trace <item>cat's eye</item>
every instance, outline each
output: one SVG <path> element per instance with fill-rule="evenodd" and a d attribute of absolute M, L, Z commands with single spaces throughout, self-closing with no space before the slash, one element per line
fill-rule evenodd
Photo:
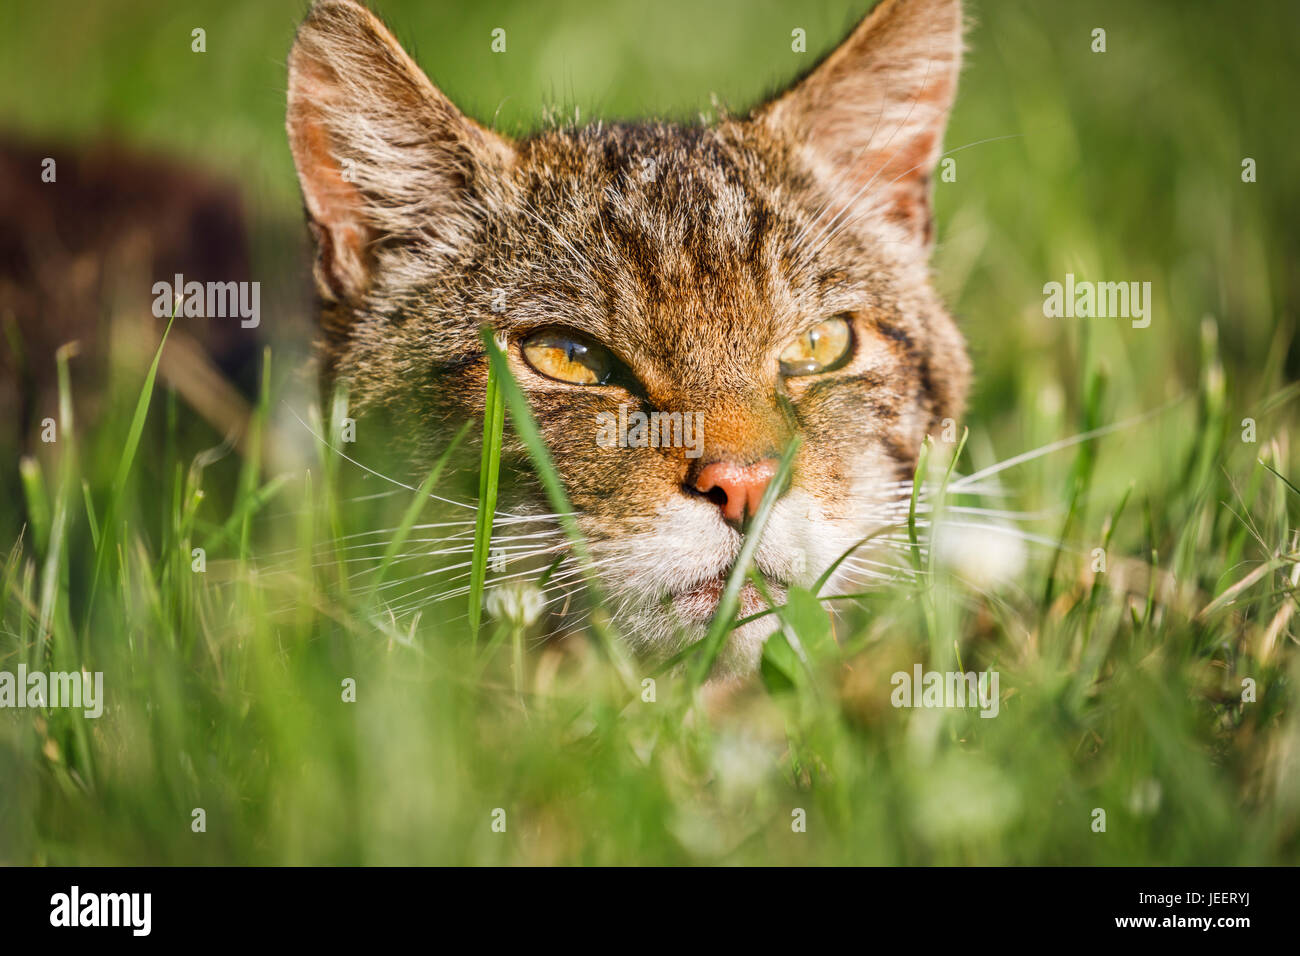
<path fill-rule="evenodd" d="M 779 357 L 781 373 L 786 376 L 805 376 L 833 370 L 845 364 L 850 356 L 852 341 L 852 331 L 846 316 L 835 316 L 826 319 L 800 335 L 786 347 Z"/>
<path fill-rule="evenodd" d="M 541 375 L 566 383 L 581 385 L 599 385 L 608 382 L 614 369 L 614 360 L 605 348 L 575 333 L 552 329 L 535 332 L 522 342 L 522 353 L 527 363 Z"/>

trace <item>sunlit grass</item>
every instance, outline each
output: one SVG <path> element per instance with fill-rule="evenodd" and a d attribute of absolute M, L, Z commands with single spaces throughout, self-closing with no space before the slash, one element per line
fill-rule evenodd
<path fill-rule="evenodd" d="M 1177 502 L 1143 501 L 1140 521 L 1125 500 L 1096 501 L 1082 448 L 1055 473 L 1078 478 L 1058 487 L 1109 515 L 1100 523 L 1075 517 L 1067 547 L 1038 550 L 1029 577 L 1002 594 L 972 591 L 927 559 L 914 583 L 879 589 L 832 624 L 812 592 L 792 592 L 758 683 L 711 713 L 692 692 L 691 668 L 656 671 L 652 702 L 635 663 L 629 681 L 610 680 L 612 663 L 581 635 L 538 645 L 541 623 L 529 625 L 523 658 L 506 642 L 474 643 L 462 597 L 394 616 L 395 597 L 376 583 L 439 566 L 435 557 L 398 572 L 398 559 L 421 552 L 390 541 L 460 531 L 461 555 L 473 554 L 473 513 L 439 506 L 429 495 L 459 497 L 445 457 L 417 491 L 387 486 L 354 465 L 385 446 L 379 435 L 349 445 L 321 442 L 318 465 L 258 482 L 219 510 L 206 490 L 218 468 L 155 456 L 147 428 L 137 456 L 155 476 L 184 475 L 160 529 L 156 509 L 116 464 L 108 480 L 63 449 L 57 481 L 27 467 L 30 527 L 4 565 L 4 666 L 104 671 L 109 707 L 98 721 L 61 709 L 7 712 L 0 744 L 9 781 L 4 846 L 8 862 L 689 862 L 1244 862 L 1294 859 L 1296 831 L 1294 680 L 1288 606 L 1294 599 L 1294 492 L 1283 479 L 1279 446 L 1244 451 L 1204 420 L 1187 432 L 1183 459 L 1228 461 L 1228 469 L 1204 471 L 1206 483 Z M 928 669 L 1000 671 L 1000 715 L 987 721 L 974 710 L 904 710 L 890 706 L 890 675 L 919 661 Z M 395 537 L 365 537 L 375 579 L 351 578 L 358 533 L 396 527 Z M 86 504 L 118 498 L 117 535 L 94 530 Z M 1185 579 L 1172 580 L 1168 562 L 1191 527 L 1197 529 Z M 1105 574 L 1089 573 L 1091 538 L 1108 553 Z M 97 564 L 104 584 L 93 606 L 82 588 Z M 513 417 L 521 396 L 509 380 L 502 398 Z M 100 426 L 137 434 L 134 415 Z M 226 529 L 249 518 L 249 547 Z M 194 571 L 193 548 L 208 545 L 206 571 Z M 1107 833 L 1091 831 L 1094 809 L 1107 810 Z M 195 808 L 206 811 L 206 833 L 190 831 Z M 506 833 L 490 829 L 496 808 L 506 811 Z M 1224 399 L 1201 392 L 1202 417 Z M 1241 702 L 1244 678 L 1256 684 L 1255 702 Z M 790 829 L 797 811 L 807 813 L 807 833 Z M 225 459 L 226 473 L 238 485 L 239 462 Z"/>

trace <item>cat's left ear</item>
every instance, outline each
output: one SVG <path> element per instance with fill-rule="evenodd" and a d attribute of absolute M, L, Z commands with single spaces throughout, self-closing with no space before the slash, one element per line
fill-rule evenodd
<path fill-rule="evenodd" d="M 868 222 L 874 215 L 900 225 L 917 244 L 929 245 L 933 232 L 930 185 L 949 111 L 955 96 L 962 50 L 963 23 L 960 0 L 884 0 L 812 71 L 783 94 L 756 110 L 750 119 L 800 152 L 831 197 L 829 218 L 840 214 L 840 221 Z"/>

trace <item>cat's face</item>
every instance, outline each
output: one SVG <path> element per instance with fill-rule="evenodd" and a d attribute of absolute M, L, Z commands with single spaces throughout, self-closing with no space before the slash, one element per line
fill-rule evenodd
<path fill-rule="evenodd" d="M 956 0 L 889 0 L 807 78 L 748 117 L 699 128 L 654 124 L 558 128 L 512 143 L 464 118 L 423 76 L 374 17 L 350 1 L 315 5 L 298 37 L 290 63 L 290 137 L 318 247 L 328 363 L 349 384 L 356 407 L 382 406 L 409 425 L 414 447 L 433 445 L 454 422 L 482 409 L 486 369 L 479 327 L 496 329 L 564 480 L 626 635 L 647 648 L 665 652 L 702 635 L 776 461 L 795 436 L 801 440 L 791 479 L 774 507 L 755 562 L 777 598 L 790 583 L 810 584 L 843 552 L 889 521 L 927 430 L 959 414 L 970 374 L 964 344 L 928 281 L 929 182 L 957 77 L 961 23 Z M 719 664 L 723 673 L 751 670 L 776 619 L 771 615 L 734 632 Z M 826 590 L 857 588 L 847 563 Z M 669 417 L 652 439 L 636 413 Z M 761 608 L 759 594 L 747 584 L 741 614 Z"/>

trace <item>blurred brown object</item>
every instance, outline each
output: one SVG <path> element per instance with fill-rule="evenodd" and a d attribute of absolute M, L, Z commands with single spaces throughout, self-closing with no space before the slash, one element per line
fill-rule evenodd
<path fill-rule="evenodd" d="M 71 366 L 79 422 L 93 419 L 106 365 L 108 320 L 124 315 L 162 325 L 152 314 L 152 284 L 182 273 L 188 281 L 247 282 L 250 271 L 247 229 L 238 189 L 180 162 L 131 151 L 109 142 L 98 142 L 74 149 L 20 142 L 0 136 L 0 422 L 17 424 L 17 438 L 26 446 L 43 416 L 57 417 L 55 350 L 68 341 L 80 341 L 79 354 Z M 257 348 L 257 330 L 241 328 L 237 320 L 188 318 L 173 331 L 205 351 L 222 378 L 245 383 Z"/>

